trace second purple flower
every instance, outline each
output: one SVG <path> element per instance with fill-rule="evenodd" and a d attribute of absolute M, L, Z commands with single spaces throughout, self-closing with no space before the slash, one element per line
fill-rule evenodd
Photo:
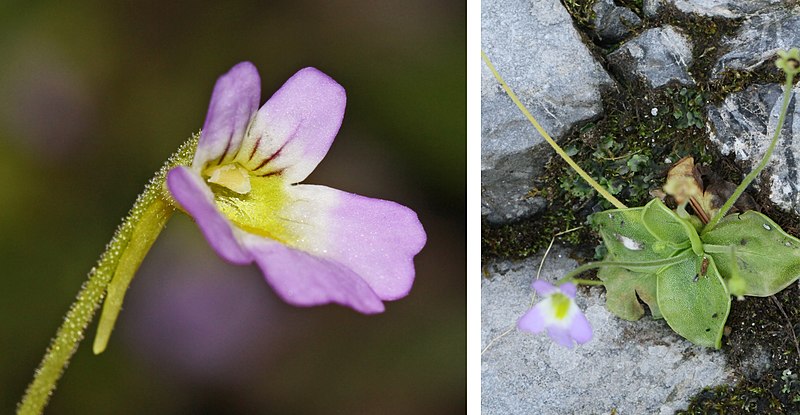
<path fill-rule="evenodd" d="M 531 285 L 536 292 L 544 296 L 543 300 L 537 304 L 518 320 L 517 327 L 522 330 L 534 333 L 539 333 L 546 330 L 549 336 L 557 343 L 568 348 L 572 348 L 575 342 L 582 344 L 588 342 L 592 337 L 592 329 L 587 319 L 575 303 L 576 287 L 573 283 L 569 282 L 557 287 L 545 281 L 537 280 Z"/>

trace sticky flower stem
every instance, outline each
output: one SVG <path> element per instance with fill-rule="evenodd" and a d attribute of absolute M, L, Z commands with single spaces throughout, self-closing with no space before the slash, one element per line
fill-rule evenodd
<path fill-rule="evenodd" d="M 627 207 L 597 182 L 574 161 L 555 141 L 544 129 L 521 102 L 517 96 L 504 80 L 495 68 L 485 53 L 481 51 L 482 58 L 502 87 L 520 110 L 539 133 L 564 161 L 574 170 L 591 186 L 603 197 L 618 209 L 626 209 Z"/>
<path fill-rule="evenodd" d="M 727 213 L 744 191 L 766 166 L 779 139 L 793 90 L 793 73 L 790 72 L 786 74 L 786 81 L 784 87 L 783 101 L 775 132 L 771 142 L 760 162 L 744 179 L 731 196 L 704 228 L 701 234 L 704 234 L 712 230 Z"/>
<path fill-rule="evenodd" d="M 89 273 L 88 279 L 83 285 L 46 352 L 17 409 L 17 415 L 30 415 L 41 414 L 55 388 L 56 384 L 84 336 L 85 331 L 108 291 L 109 295 L 104 308 L 104 314 L 98 329 L 98 340 L 95 344 L 95 354 L 103 350 L 122 303 L 122 297 L 144 256 L 154 242 L 167 220 L 175 210 L 175 204 L 164 185 L 167 171 L 176 166 L 190 164 L 197 145 L 197 135 L 193 135 L 168 160 L 149 183 L 115 233 L 95 267 Z"/>

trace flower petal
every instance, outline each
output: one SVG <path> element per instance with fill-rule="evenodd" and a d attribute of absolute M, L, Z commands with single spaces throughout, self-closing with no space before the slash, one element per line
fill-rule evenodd
<path fill-rule="evenodd" d="M 577 291 L 577 287 L 574 283 L 570 282 L 569 282 L 562 284 L 558 287 L 561 292 L 570 298 L 575 298 L 576 293 Z"/>
<path fill-rule="evenodd" d="M 254 65 L 249 62 L 240 62 L 217 80 L 211 98 L 208 111 L 192 166 L 198 171 L 203 168 L 208 161 L 220 159 L 232 159 L 236 155 L 251 119 L 257 110 L 260 99 L 260 77 Z"/>
<path fill-rule="evenodd" d="M 288 187 L 290 201 L 279 214 L 297 238 L 291 245 L 320 257 L 333 260 L 347 267 L 363 278 L 382 300 L 393 300 L 403 297 L 410 291 L 415 275 L 413 259 L 425 244 L 426 234 L 415 212 L 404 206 L 393 202 L 365 197 L 322 186 L 310 185 L 297 185 Z"/>
<path fill-rule="evenodd" d="M 290 248 L 278 242 L 250 234 L 246 234 L 242 237 L 268 282 L 279 295 L 288 303 L 299 306 L 310 306 L 331 303 L 336 303 L 347 306 L 366 314 L 378 313 L 384 311 L 384 305 L 367 283 L 351 270 L 334 261 L 318 257 L 299 250 Z"/>
<path fill-rule="evenodd" d="M 574 346 L 573 340 L 568 330 L 562 327 L 554 326 L 549 326 L 547 329 L 548 336 L 557 343 L 571 350 Z"/>
<path fill-rule="evenodd" d="M 536 280 L 532 283 L 532 287 L 539 295 L 549 295 L 559 290 L 555 286 L 548 282 L 543 280 Z"/>
<path fill-rule="evenodd" d="M 583 313 L 579 311 L 574 315 L 573 320 L 569 328 L 570 335 L 578 344 L 582 344 L 588 342 L 592 337 L 592 329 L 587 319 Z"/>
<path fill-rule="evenodd" d="M 523 315 L 517 322 L 517 327 L 522 330 L 534 333 L 538 333 L 544 330 L 546 326 L 546 305 L 540 302 Z"/>
<path fill-rule="evenodd" d="M 251 254 L 243 248 L 237 236 L 238 230 L 217 210 L 212 192 L 199 175 L 193 170 L 183 166 L 173 168 L 168 172 L 166 181 L 168 189 L 175 199 L 195 220 L 209 243 L 220 256 L 230 262 L 241 265 L 253 262 Z"/>
<path fill-rule="evenodd" d="M 258 175 L 283 174 L 290 183 L 300 182 L 309 175 L 327 152 L 342 123 L 346 101 L 345 90 L 335 81 L 315 68 L 305 68 L 293 75 L 259 110 L 237 157 L 237 161 Z"/>

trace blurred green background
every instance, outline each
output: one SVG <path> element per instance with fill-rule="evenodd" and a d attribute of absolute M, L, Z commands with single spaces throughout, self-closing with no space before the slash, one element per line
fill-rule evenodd
<path fill-rule="evenodd" d="M 343 307 L 291 308 L 277 299 L 254 267 L 237 267 L 220 261 L 187 217 L 173 217 L 135 278 L 106 354 L 91 355 L 92 325 L 46 411 L 51 414 L 171 414 L 262 413 L 425 414 L 464 413 L 466 403 L 466 217 L 466 3 L 453 0 L 368 1 L 364 0 L 266 2 L 248 1 L 163 2 L 154 0 L 113 2 L 89 0 L 67 1 L 5 1 L 0 5 L 0 266 L 0 413 L 11 413 L 80 285 L 144 184 L 184 139 L 202 126 L 214 80 L 237 62 L 251 59 L 262 74 L 262 102 L 299 68 L 315 65 L 346 88 L 349 98 L 344 124 L 330 152 L 307 182 L 323 184 L 360 194 L 397 201 L 416 210 L 428 234 L 428 244 L 416 259 L 417 279 L 409 297 L 389 304 L 383 315 L 363 316 Z"/>

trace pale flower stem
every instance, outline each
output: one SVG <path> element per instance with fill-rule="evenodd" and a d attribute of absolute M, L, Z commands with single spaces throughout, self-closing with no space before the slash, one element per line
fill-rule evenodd
<path fill-rule="evenodd" d="M 731 196 L 710 221 L 702 230 L 703 234 L 711 231 L 728 212 L 747 187 L 752 183 L 759 174 L 766 166 L 780 137 L 786 114 L 791 98 L 793 90 L 793 73 L 787 73 L 784 88 L 783 100 L 779 117 L 774 135 L 767 149 L 758 165 L 746 176 Z"/>
<path fill-rule="evenodd" d="M 604 285 L 603 281 L 595 280 L 590 280 L 584 279 L 574 278 L 569 281 L 575 284 L 576 285 L 599 286 L 604 286 Z"/>
<path fill-rule="evenodd" d="M 196 149 L 198 134 L 188 140 L 174 153 L 140 194 L 128 215 L 117 229 L 96 267 L 91 270 L 75 301 L 71 306 L 40 364 L 17 409 L 17 415 L 32 415 L 41 414 L 55 388 L 56 384 L 84 336 L 87 327 L 105 295 L 109 283 L 113 284 L 120 297 L 117 306 L 121 306 L 121 297 L 146 252 L 150 247 L 168 218 L 175 209 L 174 202 L 169 194 L 164 188 L 166 174 L 172 167 L 190 164 Z"/>
<path fill-rule="evenodd" d="M 584 280 L 575 278 L 582 273 L 589 270 L 602 267 L 619 267 L 634 271 L 652 271 L 659 268 L 679 263 L 690 258 L 692 252 L 688 251 L 684 252 L 673 257 L 657 260 L 633 262 L 607 261 L 588 262 L 576 268 L 557 281 L 555 285 L 561 285 L 568 282 L 583 284 L 590 280 Z M 605 285 L 603 284 L 591 283 L 586 285 Z"/>
<path fill-rule="evenodd" d="M 485 53 L 481 51 L 482 58 L 491 71 L 493 75 L 515 104 L 539 133 L 561 158 L 591 186 L 604 198 L 618 209 L 625 209 L 628 208 L 607 190 L 598 183 L 573 160 L 555 141 L 544 129 L 522 103 L 517 96 L 504 80 L 489 59 Z"/>

